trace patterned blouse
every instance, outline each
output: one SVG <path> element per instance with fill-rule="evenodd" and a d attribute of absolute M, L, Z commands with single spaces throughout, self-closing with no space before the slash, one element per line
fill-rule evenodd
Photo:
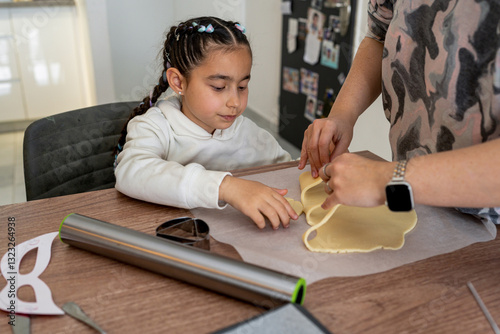
<path fill-rule="evenodd" d="M 384 43 L 382 67 L 382 92 L 385 114 L 391 125 L 389 137 L 394 160 L 409 159 L 416 156 L 467 147 L 500 137 L 500 1 L 496 0 L 369 0 L 367 36 Z M 458 209 L 499 224 L 500 208 Z"/>

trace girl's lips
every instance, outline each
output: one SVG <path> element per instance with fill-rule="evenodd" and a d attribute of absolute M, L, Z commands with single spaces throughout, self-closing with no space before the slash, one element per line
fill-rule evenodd
<path fill-rule="evenodd" d="M 232 116 L 228 115 L 220 115 L 220 117 L 227 121 L 234 121 L 237 116 L 235 115 Z"/>

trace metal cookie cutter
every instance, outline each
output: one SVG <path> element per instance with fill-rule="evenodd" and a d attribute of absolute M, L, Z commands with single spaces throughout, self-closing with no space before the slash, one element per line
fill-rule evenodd
<path fill-rule="evenodd" d="M 188 217 L 182 217 L 167 221 L 156 228 L 156 236 L 161 237 L 166 239 L 206 250 L 210 250 L 209 227 L 207 223 L 200 219 Z"/>

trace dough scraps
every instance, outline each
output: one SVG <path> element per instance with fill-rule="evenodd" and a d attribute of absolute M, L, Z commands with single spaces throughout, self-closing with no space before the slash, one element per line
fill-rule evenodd
<path fill-rule="evenodd" d="M 301 215 L 303 211 L 303 207 L 302 203 L 291 198 L 285 197 L 285 198 L 290 204 L 298 216 L 300 216 Z"/>
<path fill-rule="evenodd" d="M 312 251 L 333 253 L 368 252 L 378 249 L 399 249 L 404 245 L 405 235 L 415 227 L 417 222 L 417 216 L 415 211 L 405 212 L 392 212 L 384 205 L 372 208 L 363 208 L 338 205 L 328 210 L 322 210 L 321 205 L 328 195 L 324 192 L 324 185 L 321 178 L 314 179 L 309 172 L 305 172 L 300 175 L 299 180 L 301 188 L 301 198 L 308 224 L 313 226 L 303 234 L 303 240 L 307 248 Z M 314 231 L 316 236 L 312 237 Z"/>

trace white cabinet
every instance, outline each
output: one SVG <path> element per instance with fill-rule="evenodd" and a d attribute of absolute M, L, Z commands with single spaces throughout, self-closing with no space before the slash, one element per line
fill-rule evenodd
<path fill-rule="evenodd" d="M 89 94 L 85 84 L 86 69 L 83 59 L 83 43 L 78 32 L 78 14 L 75 6 L 44 6 L 36 5 L 16 8 L 0 8 L 0 121 L 25 120 L 37 119 L 58 113 L 87 106 L 89 101 Z"/>
<path fill-rule="evenodd" d="M 15 48 L 15 41 L 12 33 L 9 15 L 8 11 L 0 9 L 0 122 L 17 120 L 26 118 L 21 82 L 19 74 Z"/>

